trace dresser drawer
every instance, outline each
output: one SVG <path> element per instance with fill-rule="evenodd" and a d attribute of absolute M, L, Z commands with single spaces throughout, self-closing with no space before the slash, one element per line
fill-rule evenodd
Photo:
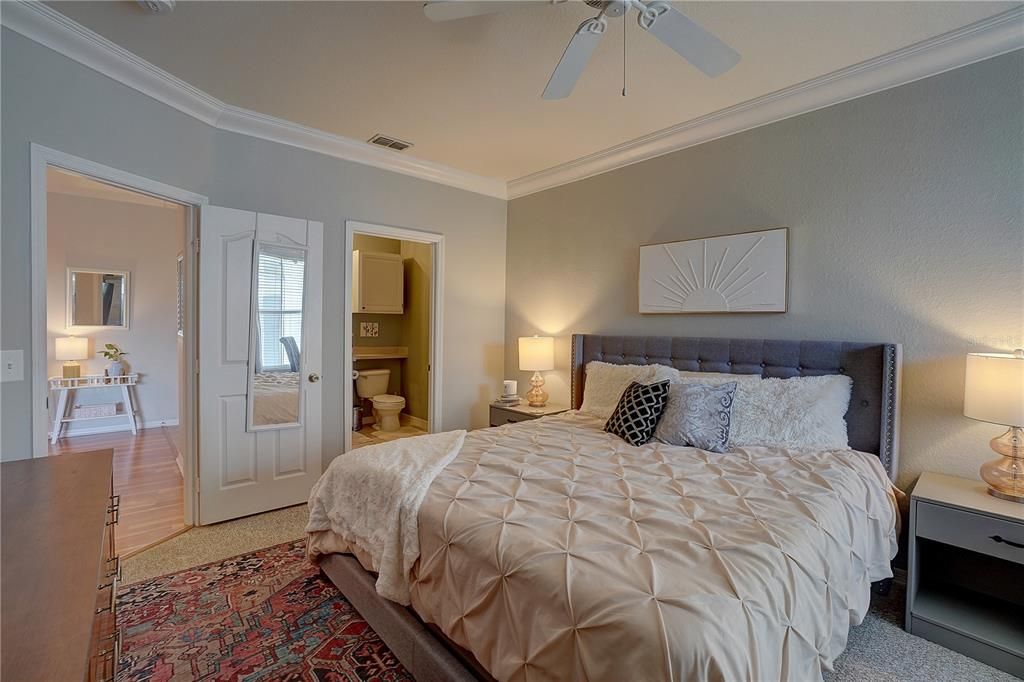
<path fill-rule="evenodd" d="M 1024 564 L 1024 525 L 984 515 L 917 500 L 916 505 L 916 537 L 930 539 L 1018 563 Z"/>

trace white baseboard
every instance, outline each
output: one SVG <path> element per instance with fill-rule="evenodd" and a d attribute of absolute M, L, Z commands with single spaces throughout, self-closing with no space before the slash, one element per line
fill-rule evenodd
<path fill-rule="evenodd" d="M 120 432 L 130 432 L 131 429 L 123 415 L 118 415 L 110 418 L 124 421 L 126 423 L 121 423 L 99 426 L 77 427 L 72 423 L 66 425 L 62 433 L 62 438 Z M 156 420 L 137 423 L 140 430 L 145 429 L 158 428 L 166 426 L 179 426 L 179 421 L 176 419 L 172 420 Z M 52 431 L 48 433 L 48 438 L 52 436 Z"/>

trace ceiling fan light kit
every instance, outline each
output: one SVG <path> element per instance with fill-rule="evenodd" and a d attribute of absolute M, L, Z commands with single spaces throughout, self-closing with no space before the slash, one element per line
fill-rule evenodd
<path fill-rule="evenodd" d="M 549 100 L 566 98 L 571 93 L 608 25 L 608 18 L 621 18 L 634 8 L 638 11 L 637 24 L 709 77 L 718 77 L 733 68 L 740 60 L 739 53 L 663 0 L 584 0 L 586 5 L 599 10 L 598 16 L 585 20 L 576 30 L 551 76 L 542 97 Z M 509 6 L 517 3 L 497 2 L 472 2 L 461 0 L 441 0 L 424 4 L 425 13 L 432 21 L 444 21 L 504 11 Z M 552 4 L 557 4 L 560 0 L 552 0 Z"/>

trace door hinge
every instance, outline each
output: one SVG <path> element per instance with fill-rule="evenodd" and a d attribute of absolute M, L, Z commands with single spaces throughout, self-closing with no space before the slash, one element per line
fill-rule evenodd
<path fill-rule="evenodd" d="M 200 251 L 200 239 L 196 238 L 193 243 L 194 253 L 198 255 Z"/>

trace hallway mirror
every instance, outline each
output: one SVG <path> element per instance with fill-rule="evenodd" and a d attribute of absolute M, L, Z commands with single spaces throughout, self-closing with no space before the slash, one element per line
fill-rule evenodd
<path fill-rule="evenodd" d="M 303 382 L 319 380 L 317 376 L 303 377 L 303 310 L 305 297 L 306 263 L 306 249 L 263 242 L 256 242 L 254 246 L 250 325 L 248 425 L 249 431 L 299 427 L 302 422 Z"/>
<path fill-rule="evenodd" d="M 129 275 L 127 271 L 101 270 L 69 267 L 67 271 L 67 327 L 103 327 L 128 328 Z"/>

